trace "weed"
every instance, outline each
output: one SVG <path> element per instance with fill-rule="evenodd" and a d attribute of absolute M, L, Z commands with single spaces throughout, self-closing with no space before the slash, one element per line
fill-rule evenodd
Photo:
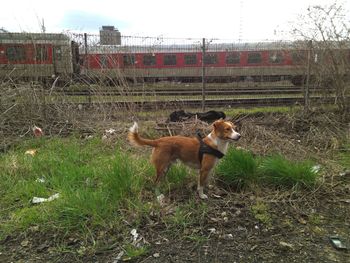
<path fill-rule="evenodd" d="M 311 223 L 313 225 L 319 225 L 321 224 L 323 220 L 323 216 L 318 214 L 313 213 L 313 215 L 312 213 L 309 217 L 309 223 Z"/>
<path fill-rule="evenodd" d="M 224 159 L 218 164 L 216 171 L 220 178 L 226 183 L 230 185 L 234 185 L 240 188 L 245 187 L 257 180 L 257 162 L 252 153 L 245 151 L 240 149 L 230 148 L 227 153 Z"/>
<path fill-rule="evenodd" d="M 268 210 L 269 210 L 268 206 L 264 203 L 260 202 L 258 202 L 250 208 L 255 218 L 265 225 L 271 225 L 272 220 Z"/>
<path fill-rule="evenodd" d="M 177 207 L 175 210 L 174 214 L 169 217 L 168 220 L 168 221 L 172 227 L 173 226 L 174 228 L 183 230 L 184 229 L 191 224 L 192 220 L 193 220 L 192 215 L 192 214 L 188 209 L 184 208 Z"/>
<path fill-rule="evenodd" d="M 201 224 L 204 222 L 208 211 L 207 204 L 197 203 L 194 199 L 190 199 L 185 205 L 180 205 L 175 209 L 174 213 L 170 215 L 165 218 L 165 223 L 169 231 L 171 231 L 172 235 L 176 235 L 180 238 L 192 236 L 196 236 L 199 234 L 195 230 L 194 225 Z"/>
<path fill-rule="evenodd" d="M 122 259 L 124 260 L 122 261 L 132 260 L 141 256 L 142 256 L 149 252 L 147 251 L 149 250 L 147 246 L 143 246 L 137 247 L 131 244 L 127 244 L 124 248 L 126 255 L 126 257 Z"/>
<path fill-rule="evenodd" d="M 296 162 L 290 161 L 279 155 L 275 155 L 264 159 L 259 167 L 259 171 L 262 175 L 262 179 L 267 182 L 273 185 L 282 186 L 292 187 L 296 185 L 302 185 L 308 187 L 310 187 L 314 185 L 318 176 L 318 173 L 312 169 L 313 166 L 311 162 L 307 161 L 303 162 Z"/>
<path fill-rule="evenodd" d="M 340 151 L 337 155 L 338 162 L 345 168 L 348 169 L 350 169 L 350 139 L 342 145 L 342 149 Z"/>

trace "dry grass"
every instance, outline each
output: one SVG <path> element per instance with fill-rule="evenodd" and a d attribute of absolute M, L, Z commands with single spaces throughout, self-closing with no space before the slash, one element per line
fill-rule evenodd
<path fill-rule="evenodd" d="M 42 85 L 31 83 L 27 83 L 23 84 L 3 82 L 0 85 L 1 98 L 0 96 L 0 137 L 4 138 L 0 141 L 0 151 L 3 151 L 10 146 L 19 142 L 24 138 L 32 135 L 32 127 L 35 125 L 42 128 L 46 136 L 58 135 L 61 136 L 66 136 L 73 133 L 84 135 L 95 133 L 100 131 L 98 127 L 103 123 L 109 122 L 114 119 L 119 119 L 133 115 L 134 110 L 130 107 L 125 108 L 125 105 L 97 103 L 92 104 L 86 103 L 81 104 L 69 102 L 63 93 L 55 93 L 55 90 L 63 88 L 52 86 L 50 90 Z M 91 89 L 91 93 L 99 91 Z"/>

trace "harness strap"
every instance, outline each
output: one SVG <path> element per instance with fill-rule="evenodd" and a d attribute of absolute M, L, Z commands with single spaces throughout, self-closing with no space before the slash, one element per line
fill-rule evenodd
<path fill-rule="evenodd" d="M 203 157 L 204 154 L 209 154 L 214 156 L 220 159 L 225 156 L 224 155 L 224 154 L 218 150 L 210 146 L 205 143 L 204 142 L 201 138 L 198 138 L 199 142 L 200 140 L 199 154 L 198 152 L 199 158 L 201 164 Z"/>

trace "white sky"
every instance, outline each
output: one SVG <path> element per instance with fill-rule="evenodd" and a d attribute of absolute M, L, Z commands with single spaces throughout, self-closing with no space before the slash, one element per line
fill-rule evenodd
<path fill-rule="evenodd" d="M 40 21 L 44 20 L 47 32 L 61 32 L 65 30 L 92 33 L 97 33 L 101 25 L 113 25 L 121 31 L 122 35 L 139 36 L 155 36 L 197 38 L 201 37 L 212 38 L 239 39 L 249 40 L 282 39 L 281 34 L 274 32 L 288 31 L 290 24 L 297 19 L 298 14 L 305 13 L 308 6 L 332 4 L 335 0 L 218 0 L 214 1 L 194 0 L 113 0 L 57 0 L 53 1 L 45 0 L 10 0 L 1 2 L 0 27 L 12 32 L 40 32 Z M 350 0 L 340 0 L 346 10 L 350 11 Z"/>

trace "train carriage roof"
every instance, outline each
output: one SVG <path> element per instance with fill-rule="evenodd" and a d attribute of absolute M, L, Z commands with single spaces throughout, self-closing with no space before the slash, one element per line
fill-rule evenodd
<path fill-rule="evenodd" d="M 125 53 L 161 53 L 184 52 L 201 52 L 201 47 L 199 43 L 185 45 L 181 44 L 180 45 L 176 44 L 170 45 L 167 44 L 153 45 L 97 45 L 88 47 L 88 53 L 92 54 Z M 206 52 L 217 52 L 252 51 L 277 50 L 292 49 L 293 47 L 292 42 L 265 42 L 261 43 L 212 43 L 207 46 Z M 80 49 L 84 50 L 83 45 Z"/>
<path fill-rule="evenodd" d="M 5 33 L 0 33 L 0 43 L 30 43 L 37 42 L 48 43 L 52 43 L 61 42 L 70 43 L 70 38 L 66 35 L 59 33 L 13 33 L 7 32 Z"/>

